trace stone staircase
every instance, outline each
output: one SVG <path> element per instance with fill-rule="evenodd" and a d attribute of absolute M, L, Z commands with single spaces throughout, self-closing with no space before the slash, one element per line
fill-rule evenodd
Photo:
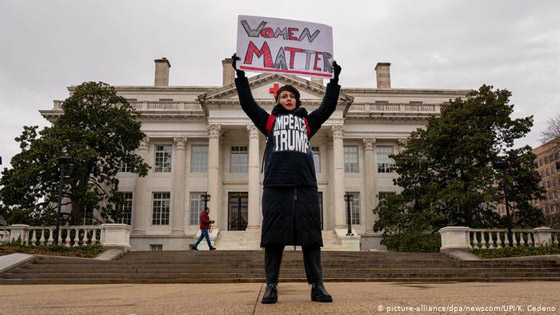
<path fill-rule="evenodd" d="M 254 229 L 256 230 L 234 231 L 220 231 L 216 240 L 215 245 L 219 250 L 260 250 L 260 241 L 261 229 Z"/>
<path fill-rule="evenodd" d="M 220 250 L 260 250 L 261 229 L 255 229 L 255 230 L 237 231 L 220 231 L 214 244 Z M 344 251 L 346 250 L 341 244 L 334 231 L 330 230 L 326 231 L 322 231 L 323 243 L 324 245 L 322 250 L 327 251 Z M 204 250 L 208 248 L 204 240 L 199 246 L 199 249 Z M 293 250 L 294 246 L 286 246 L 286 251 Z M 301 246 L 296 246 L 296 250 L 301 250 Z"/>
<path fill-rule="evenodd" d="M 329 231 L 322 231 L 323 245 L 323 246 L 322 250 L 327 251 L 344 251 L 349 250 L 343 247 L 335 232 L 331 230 L 327 230 Z"/>
<path fill-rule="evenodd" d="M 0 284 L 62 284 L 121 283 L 221 283 L 244 282 L 264 282 L 264 251 L 217 250 L 217 251 L 197 251 L 131 252 L 115 261 L 102 261 L 89 259 L 37 256 L 32 263 L 0 273 Z M 356 252 L 352 251 L 325 251 L 322 255 L 325 281 L 346 281 L 448 282 L 459 281 L 509 281 L 560 280 L 560 264 L 554 259 L 463 261 L 459 261 L 439 253 Z M 286 251 L 282 262 L 280 282 L 306 282 L 301 251 Z"/>

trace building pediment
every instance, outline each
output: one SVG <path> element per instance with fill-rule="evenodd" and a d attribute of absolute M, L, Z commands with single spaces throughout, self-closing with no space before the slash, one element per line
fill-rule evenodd
<path fill-rule="evenodd" d="M 275 105 L 274 94 L 275 89 L 288 84 L 292 85 L 298 89 L 300 93 L 300 98 L 303 104 L 309 110 L 319 106 L 326 92 L 326 87 L 316 83 L 299 77 L 279 74 L 271 74 L 265 73 L 249 78 L 249 83 L 253 96 L 258 104 L 264 107 L 271 107 Z M 199 96 L 198 98 L 202 106 L 203 111 L 208 115 L 211 109 L 227 108 L 231 106 L 239 106 L 239 100 L 235 84 L 231 84 L 208 92 Z M 338 104 L 338 108 L 343 110 L 345 114 L 353 101 L 353 97 L 340 92 Z"/>

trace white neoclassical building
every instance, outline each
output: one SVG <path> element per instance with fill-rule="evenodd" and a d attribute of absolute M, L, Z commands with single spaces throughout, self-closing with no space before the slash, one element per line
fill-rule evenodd
<path fill-rule="evenodd" d="M 127 99 L 141 115 L 142 128 L 146 135 L 137 152 L 151 167 L 148 177 L 140 177 L 128 172 L 124 164 L 119 175 L 121 191 L 125 192 L 127 201 L 123 206 L 129 213 L 119 221 L 132 225 L 131 250 L 185 250 L 199 231 L 198 218 L 204 204 L 201 195 L 210 194 L 211 219 L 216 221 L 212 236 L 218 248 L 258 248 L 260 226 L 262 221 L 261 200 L 263 174 L 261 169 L 265 140 L 240 108 L 230 59 L 223 60 L 223 84 L 219 86 L 169 86 L 170 61 L 163 58 L 155 61 L 155 86 L 116 86 L 118 93 Z M 343 86 L 336 111 L 311 141 L 315 157 L 325 243 L 340 242 L 344 244 L 347 225 L 347 205 L 344 200 L 344 194 L 352 194 L 351 214 L 352 228 L 358 236 L 351 239 L 360 243 L 362 249 L 379 248 L 379 233 L 374 233 L 372 228 L 376 218 L 372 211 L 385 195 L 400 190 L 392 183 L 397 174 L 392 172 L 390 155 L 399 151 L 398 140 L 407 138 L 411 131 L 423 126 L 429 116 L 439 115 L 441 106 L 450 99 L 464 96 L 469 90 L 400 89 L 390 87 L 390 63 L 378 63 L 371 78 L 364 78 L 365 85 L 370 87 L 352 88 Z M 270 113 L 274 104 L 274 91 L 284 84 L 291 84 L 300 90 L 303 105 L 310 111 L 318 107 L 325 92 L 324 81 L 287 75 L 261 74 L 249 78 L 254 97 L 261 106 Z M 53 109 L 40 111 L 42 115 L 51 121 L 61 113 L 60 101 L 55 101 Z"/>

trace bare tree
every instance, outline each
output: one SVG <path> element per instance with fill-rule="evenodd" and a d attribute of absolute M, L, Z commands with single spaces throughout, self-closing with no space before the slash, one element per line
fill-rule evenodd
<path fill-rule="evenodd" d="M 560 115 L 557 116 L 549 119 L 547 123 L 547 128 L 543 131 L 541 133 L 541 139 L 540 139 L 543 144 L 553 141 L 556 142 L 556 147 L 560 146 Z"/>

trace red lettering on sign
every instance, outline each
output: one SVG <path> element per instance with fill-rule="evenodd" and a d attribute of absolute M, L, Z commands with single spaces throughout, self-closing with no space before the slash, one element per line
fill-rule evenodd
<path fill-rule="evenodd" d="M 293 32 L 295 32 L 299 30 L 298 28 L 288 28 L 288 36 L 289 40 L 296 40 L 297 42 L 298 38 L 293 36 Z"/>
<path fill-rule="evenodd" d="M 277 91 L 278 91 L 280 87 L 278 83 L 274 83 L 273 88 L 272 86 L 269 90 L 270 93 L 274 94 L 275 99 L 276 97 Z"/>
<path fill-rule="evenodd" d="M 302 52 L 305 50 L 298 48 L 288 47 L 284 47 L 285 51 L 289 51 L 290 53 L 290 60 L 289 65 L 290 69 L 293 69 L 294 67 L 295 54 L 298 52 Z"/>
<path fill-rule="evenodd" d="M 272 28 L 268 27 L 267 27 L 263 29 L 260 34 L 264 37 L 267 38 L 272 38 L 274 35 L 274 30 Z"/>
<path fill-rule="evenodd" d="M 252 64 L 253 54 L 255 54 L 259 59 L 263 54 L 264 56 L 264 67 L 269 68 L 273 68 L 273 62 L 272 57 L 269 46 L 265 41 L 261 49 L 259 50 L 251 40 L 250 42 L 245 57 L 244 64 Z"/>
<path fill-rule="evenodd" d="M 313 70 L 320 71 L 321 71 L 321 68 L 317 67 L 317 65 L 319 61 L 319 56 L 323 53 L 319 52 L 315 52 L 315 54 L 314 65 Z"/>

